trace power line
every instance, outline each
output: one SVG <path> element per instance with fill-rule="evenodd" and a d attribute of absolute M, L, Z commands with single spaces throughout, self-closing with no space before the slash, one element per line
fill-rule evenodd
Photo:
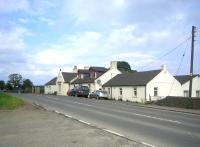
<path fill-rule="evenodd" d="M 168 55 L 174 51 L 178 49 L 178 47 L 179 47 L 187 41 L 189 41 L 191 38 L 191 36 L 189 37 L 177 45 L 177 46 L 170 50 L 166 53 L 159 57 L 155 60 L 151 62 L 147 65 L 141 67 L 140 69 L 143 69 L 149 66 L 150 65 L 152 65 L 152 63 L 158 62 L 156 61 Z"/>
<path fill-rule="evenodd" d="M 184 50 L 184 52 L 182 56 L 178 67 L 176 71 L 175 75 L 179 75 L 178 74 L 180 71 L 183 61 L 184 57 L 185 57 L 186 49 L 188 48 L 189 44 L 189 39 Z M 175 78 L 174 79 L 170 88 L 168 96 L 170 95 L 173 87 L 174 86 Z"/>

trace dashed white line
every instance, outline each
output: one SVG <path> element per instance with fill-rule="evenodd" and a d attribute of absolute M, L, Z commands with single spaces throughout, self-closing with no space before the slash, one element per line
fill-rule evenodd
<path fill-rule="evenodd" d="M 68 115 L 65 114 L 66 117 L 72 118 L 72 116 Z"/>
<path fill-rule="evenodd" d="M 82 120 L 78 120 L 79 122 L 89 125 L 91 124 L 87 122 Z"/>
<path fill-rule="evenodd" d="M 108 132 L 119 136 L 123 137 L 125 136 L 121 134 L 110 130 L 108 129 L 103 129 L 103 130 Z"/>
<path fill-rule="evenodd" d="M 87 106 L 91 107 L 92 105 L 82 103 L 78 102 L 71 102 L 74 103 Z"/>
<path fill-rule="evenodd" d="M 154 146 L 148 143 L 144 142 L 141 143 L 150 147 L 154 147 Z"/>

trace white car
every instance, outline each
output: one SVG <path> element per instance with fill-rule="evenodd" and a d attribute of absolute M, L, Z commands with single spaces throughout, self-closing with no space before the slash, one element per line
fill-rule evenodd
<path fill-rule="evenodd" d="M 108 96 L 107 92 L 102 90 L 97 90 L 93 91 L 92 93 L 90 93 L 88 97 L 90 98 L 94 98 L 98 99 L 103 98 L 107 98 Z"/>

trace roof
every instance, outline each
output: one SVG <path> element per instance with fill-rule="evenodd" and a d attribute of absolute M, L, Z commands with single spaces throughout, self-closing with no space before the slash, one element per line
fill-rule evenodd
<path fill-rule="evenodd" d="M 93 71 L 102 72 L 106 72 L 108 69 L 104 67 L 97 67 L 93 66 L 89 68 L 95 70 Z"/>
<path fill-rule="evenodd" d="M 92 79 L 88 77 L 89 78 L 80 79 L 78 78 L 72 82 L 72 84 L 76 84 L 89 83 L 93 83 L 94 81 L 94 79 Z"/>
<path fill-rule="evenodd" d="M 65 82 L 69 82 L 78 75 L 76 73 L 62 72 L 62 76 L 63 76 Z"/>
<path fill-rule="evenodd" d="M 119 74 L 113 78 L 103 85 L 104 87 L 109 86 L 144 86 L 150 81 L 157 75 L 162 71 L 160 70 L 153 70 L 151 71 L 136 72 L 126 73 Z"/>
<path fill-rule="evenodd" d="M 57 77 L 54 77 L 54 78 L 50 80 L 50 81 L 45 84 L 46 85 L 56 85 L 56 83 Z"/>
<path fill-rule="evenodd" d="M 177 75 L 179 76 L 174 76 L 176 80 L 178 80 L 181 84 L 181 85 L 189 81 L 190 79 L 190 75 Z M 193 75 L 193 78 L 197 76 L 199 75 Z"/>
<path fill-rule="evenodd" d="M 87 69 L 78 69 L 78 73 L 88 73 L 89 75 L 89 70 Z"/>

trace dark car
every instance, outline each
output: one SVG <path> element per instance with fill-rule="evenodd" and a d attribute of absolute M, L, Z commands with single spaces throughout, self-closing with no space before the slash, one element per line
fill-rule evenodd
<path fill-rule="evenodd" d="M 88 97 L 89 93 L 89 88 L 86 86 L 82 86 L 78 87 L 74 87 L 73 89 L 71 89 L 70 93 L 69 91 L 70 96 L 84 97 Z"/>
<path fill-rule="evenodd" d="M 88 97 L 90 98 L 94 98 L 98 99 L 103 98 L 107 98 L 108 96 L 106 91 L 100 90 L 96 90 L 94 91 L 91 93 L 90 93 Z"/>

